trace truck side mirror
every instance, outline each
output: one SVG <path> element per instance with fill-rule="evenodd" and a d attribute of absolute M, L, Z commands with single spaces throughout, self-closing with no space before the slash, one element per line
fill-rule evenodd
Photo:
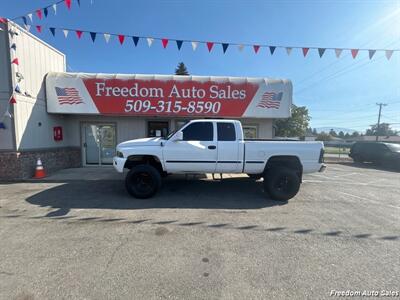
<path fill-rule="evenodd" d="M 183 132 L 181 131 L 179 131 L 175 133 L 173 140 L 176 141 L 182 141 L 183 139 Z"/>

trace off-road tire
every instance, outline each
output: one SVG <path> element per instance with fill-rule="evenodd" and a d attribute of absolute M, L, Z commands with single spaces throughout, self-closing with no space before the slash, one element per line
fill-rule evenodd
<path fill-rule="evenodd" d="M 162 183 L 161 176 L 158 170 L 150 165 L 145 164 L 141 165 L 138 165 L 132 168 L 128 173 L 125 179 L 125 186 L 127 190 L 130 195 L 136 198 L 144 199 L 152 197 L 160 188 Z"/>
<path fill-rule="evenodd" d="M 294 197 L 298 193 L 300 186 L 301 181 L 298 175 L 294 170 L 284 167 L 274 167 L 266 172 L 266 176 L 264 178 L 264 187 L 265 191 L 269 194 L 272 199 L 282 201 L 286 201 Z"/>

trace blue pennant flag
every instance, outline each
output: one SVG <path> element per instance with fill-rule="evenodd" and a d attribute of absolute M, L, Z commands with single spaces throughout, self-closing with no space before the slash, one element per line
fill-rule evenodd
<path fill-rule="evenodd" d="M 51 27 L 49 29 L 53 36 L 55 36 L 55 28 Z"/>
<path fill-rule="evenodd" d="M 269 46 L 269 48 L 271 55 L 273 55 L 276 48 L 275 46 Z"/>
<path fill-rule="evenodd" d="M 44 12 L 44 16 L 47 17 L 48 15 L 48 9 L 46 6 L 43 10 Z"/>
<path fill-rule="evenodd" d="M 222 43 L 223 53 L 225 53 L 229 46 L 229 44 L 227 43 Z"/>
<path fill-rule="evenodd" d="M 15 88 L 15 92 L 20 93 L 21 93 L 21 91 L 19 85 L 17 84 Z"/>
<path fill-rule="evenodd" d="M 183 42 L 182 40 L 178 40 L 176 41 L 178 50 L 180 50 L 182 46 Z"/>
<path fill-rule="evenodd" d="M 95 42 L 96 36 L 97 33 L 95 32 L 90 32 L 90 35 L 93 42 Z"/>
<path fill-rule="evenodd" d="M 15 43 L 13 43 L 10 47 L 10 49 L 14 49 L 16 52 L 17 47 Z"/>
<path fill-rule="evenodd" d="M 0 122 L 0 129 L 6 129 L 6 127 L 4 123 L 2 122 Z"/>
<path fill-rule="evenodd" d="M 80 0 L 77 0 L 78 6 L 80 6 Z"/>
<path fill-rule="evenodd" d="M 136 47 L 139 41 L 139 37 L 133 36 L 132 37 L 133 41 L 135 45 Z"/>
<path fill-rule="evenodd" d="M 27 25 L 27 19 L 24 15 L 22 18 L 25 25 Z"/>

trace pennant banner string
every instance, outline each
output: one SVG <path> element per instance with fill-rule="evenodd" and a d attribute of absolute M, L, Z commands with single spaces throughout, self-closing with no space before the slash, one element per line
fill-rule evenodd
<path fill-rule="evenodd" d="M 289 52 L 293 49 L 300 49 L 307 52 L 312 49 L 316 49 L 321 57 L 325 52 L 325 50 L 335 50 L 336 55 L 339 56 L 343 50 L 348 50 L 352 51 L 353 56 L 356 56 L 359 51 L 386 51 L 389 53 L 396 52 L 400 51 L 400 49 L 389 49 L 379 48 L 375 49 L 367 48 L 338 47 L 334 47 L 300 46 L 292 46 L 276 45 L 256 43 L 252 44 L 248 43 L 242 43 L 232 42 L 218 41 L 194 40 L 172 38 L 156 37 L 152 36 L 134 35 L 122 34 L 118 33 L 102 32 L 68 28 L 45 26 L 42 25 L 41 28 L 51 28 L 51 30 L 69 31 L 73 31 L 78 32 L 104 35 L 109 36 L 116 36 L 121 40 L 122 36 L 131 38 L 136 39 L 145 39 L 154 41 L 156 40 L 161 41 L 163 45 L 169 41 L 178 42 L 179 44 L 184 43 L 192 43 L 192 46 L 198 44 L 206 44 L 208 49 L 212 50 L 215 44 L 226 45 L 223 47 L 234 46 L 238 46 L 239 50 L 245 47 L 252 47 L 254 51 L 254 49 L 265 48 L 269 48 L 272 55 L 274 53 L 276 48 L 282 48 Z"/>
<path fill-rule="evenodd" d="M 20 19 L 26 20 L 26 16 L 28 16 L 32 23 L 32 15 L 35 14 L 37 15 L 39 19 L 42 19 L 42 10 L 46 18 L 47 16 L 50 8 L 53 10 L 55 15 L 57 14 L 57 6 L 63 3 L 67 6 L 68 10 L 71 8 L 71 0 L 59 0 L 57 1 L 52 3 L 46 6 L 29 12 L 23 15 L 12 18 L 10 20 L 14 21 Z M 78 6 L 80 6 L 80 2 L 78 0 Z"/>

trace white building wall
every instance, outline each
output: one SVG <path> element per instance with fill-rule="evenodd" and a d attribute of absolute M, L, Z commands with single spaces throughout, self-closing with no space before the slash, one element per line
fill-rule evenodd
<path fill-rule="evenodd" d="M 62 116 L 54 115 L 49 115 L 46 110 L 45 90 L 44 81 L 45 75 L 51 71 L 65 71 L 66 67 L 65 55 L 18 26 L 14 26 L 20 35 L 14 37 L 12 41 L 16 44 L 17 48 L 15 52 L 19 60 L 19 66 L 12 65 L 12 79 L 15 80 L 15 72 L 20 72 L 24 78 L 19 84 L 22 94 L 16 94 L 16 98 L 17 102 L 14 106 L 15 137 L 17 150 L 44 149 L 49 148 L 69 146 L 67 140 L 59 142 L 55 142 L 53 138 L 53 126 L 63 126 L 65 129 L 65 122 Z"/>
<path fill-rule="evenodd" d="M 240 120 L 243 126 L 248 125 L 252 126 L 256 126 L 259 140 L 260 139 L 269 139 L 273 138 L 273 119 L 242 119 Z"/>
<path fill-rule="evenodd" d="M 3 29 L 0 32 L 0 121 L 4 123 L 7 129 L 0 129 L 0 150 L 14 150 L 14 142 L 13 138 L 14 126 L 13 120 L 7 117 L 3 117 L 7 109 L 9 98 L 11 94 L 10 61 L 11 63 L 8 39 L 7 26 L 4 24 L 0 23 L 0 29 Z"/>
<path fill-rule="evenodd" d="M 116 125 L 116 141 L 119 143 L 128 140 L 147 137 L 147 131 L 148 121 L 168 121 L 170 132 L 175 130 L 176 121 L 182 119 L 172 118 L 168 119 L 164 118 L 138 117 L 113 117 L 101 116 L 79 115 L 65 115 L 64 120 L 66 128 L 64 139 L 68 142 L 68 146 L 81 147 L 82 134 L 81 129 L 83 123 L 96 124 L 104 124 L 111 123 Z M 272 129 L 273 119 L 243 119 L 241 123 L 248 125 L 253 125 L 257 127 L 258 134 L 258 138 L 269 139 L 273 137 L 273 131 Z"/>
<path fill-rule="evenodd" d="M 147 119 L 140 117 L 118 117 L 96 116 L 74 115 L 70 115 L 66 117 L 68 130 L 67 131 L 67 138 L 70 146 L 77 147 L 81 146 L 82 133 L 81 132 L 81 124 L 85 123 L 94 124 L 104 124 L 111 123 L 116 124 L 116 137 L 117 143 L 123 142 L 123 141 L 145 137 L 147 134 Z"/>

